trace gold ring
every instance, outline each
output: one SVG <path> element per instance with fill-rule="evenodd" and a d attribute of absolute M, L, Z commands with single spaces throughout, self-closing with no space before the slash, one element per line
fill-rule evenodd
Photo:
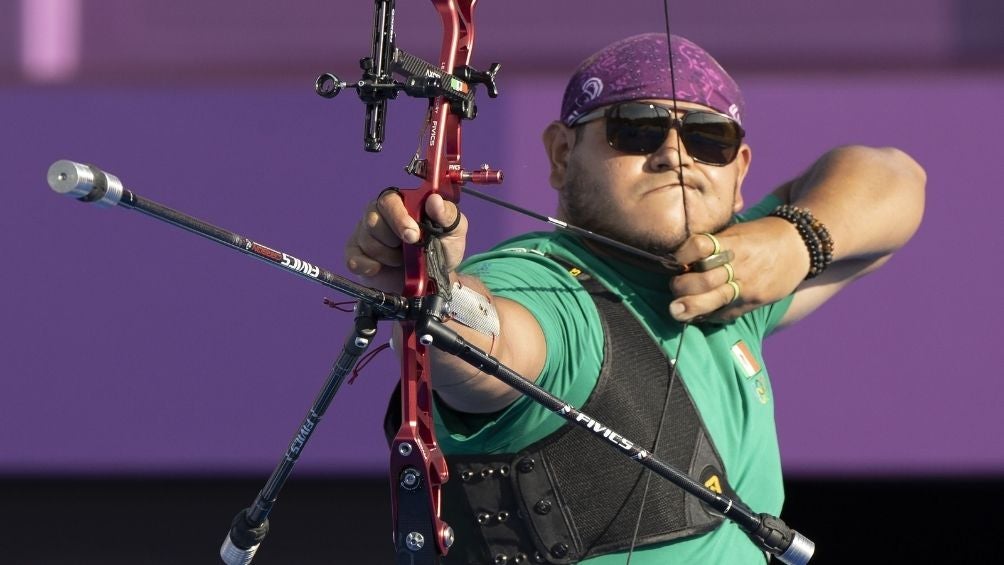
<path fill-rule="evenodd" d="M 712 242 L 714 246 L 714 251 L 710 254 L 711 256 L 719 254 L 722 250 L 721 244 L 717 238 L 713 234 L 709 233 L 702 233 L 699 235 L 703 235 L 709 238 Z"/>
<path fill-rule="evenodd" d="M 733 296 L 727 304 L 732 304 L 740 298 L 741 292 L 740 286 L 737 281 L 731 280 L 726 283 L 732 288 L 733 292 Z"/>
<path fill-rule="evenodd" d="M 728 276 L 726 284 L 734 282 L 735 275 L 733 265 L 729 262 L 727 262 L 721 266 L 724 267 L 727 272 Z"/>

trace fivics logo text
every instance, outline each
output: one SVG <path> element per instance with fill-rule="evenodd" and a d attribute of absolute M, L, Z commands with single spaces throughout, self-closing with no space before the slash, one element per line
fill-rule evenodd
<path fill-rule="evenodd" d="M 576 418 L 576 422 L 584 422 L 587 428 L 597 434 L 602 436 L 619 447 L 625 450 L 630 450 L 634 448 L 633 443 L 596 421 L 581 413 Z"/>
<path fill-rule="evenodd" d="M 283 253 L 282 264 L 283 266 L 295 271 L 303 273 L 313 278 L 317 278 L 319 274 L 319 268 L 307 262 Z"/>
<path fill-rule="evenodd" d="M 286 454 L 287 459 L 294 456 L 298 456 L 300 452 L 316 426 L 316 422 L 307 419 L 301 427 L 297 435 L 289 447 L 289 453 Z"/>

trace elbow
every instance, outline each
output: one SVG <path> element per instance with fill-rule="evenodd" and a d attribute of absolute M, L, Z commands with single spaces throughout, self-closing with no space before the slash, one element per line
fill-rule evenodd
<path fill-rule="evenodd" d="M 888 177 L 895 177 L 901 185 L 922 195 L 926 184 L 927 175 L 925 170 L 914 158 L 904 151 L 895 147 L 872 147 L 860 145 L 850 145 L 836 148 L 831 153 L 830 158 L 842 159 L 870 169 L 875 174 Z"/>
<path fill-rule="evenodd" d="M 888 185 L 892 197 L 897 199 L 898 207 L 901 213 L 900 218 L 909 228 L 909 238 L 913 235 L 919 227 L 924 213 L 927 174 L 923 167 L 912 157 L 901 149 L 889 147 L 879 149 L 883 160 L 888 168 L 889 181 Z"/>
<path fill-rule="evenodd" d="M 885 201 L 892 204 L 897 221 L 903 228 L 905 237 L 902 244 L 913 235 L 919 227 L 924 213 L 927 174 L 923 167 L 911 156 L 903 150 L 893 147 L 879 147 L 849 146 L 840 148 L 836 151 L 846 151 L 858 163 L 866 166 L 872 178 L 879 181 L 873 184 L 872 198 L 877 202 Z"/>
<path fill-rule="evenodd" d="M 907 188 L 922 198 L 927 180 L 927 174 L 923 167 L 912 157 L 903 150 L 893 147 L 876 148 L 878 156 L 886 165 L 892 174 L 898 177 Z"/>

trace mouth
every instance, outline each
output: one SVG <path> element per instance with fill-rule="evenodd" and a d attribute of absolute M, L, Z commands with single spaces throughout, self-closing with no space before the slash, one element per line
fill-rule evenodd
<path fill-rule="evenodd" d="M 643 191 L 643 195 L 646 195 L 663 192 L 680 192 L 682 187 L 685 190 L 700 190 L 696 187 L 685 183 L 682 185 L 678 183 L 674 183 L 670 184 L 662 185 Z"/>

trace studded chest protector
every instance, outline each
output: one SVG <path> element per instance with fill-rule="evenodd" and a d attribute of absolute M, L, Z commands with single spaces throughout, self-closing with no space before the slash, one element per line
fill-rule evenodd
<path fill-rule="evenodd" d="M 449 564 L 574 563 L 592 556 L 627 550 L 632 542 L 646 481 L 645 468 L 606 446 L 591 433 L 572 425 L 567 425 L 518 453 L 447 456 L 450 478 L 443 488 L 444 519 L 454 528 L 457 541 L 443 562 Z M 663 461 L 683 471 L 715 490 L 730 492 L 721 459 L 678 372 L 672 388 L 659 445 L 654 445 L 667 393 L 672 366 L 665 355 L 619 298 L 584 273 L 577 276 L 598 307 L 605 338 L 604 363 L 596 386 L 582 409 L 591 417 L 656 454 Z M 657 475 L 651 479 L 635 543 L 639 546 L 678 540 L 711 531 L 723 521 L 721 516 Z"/>

